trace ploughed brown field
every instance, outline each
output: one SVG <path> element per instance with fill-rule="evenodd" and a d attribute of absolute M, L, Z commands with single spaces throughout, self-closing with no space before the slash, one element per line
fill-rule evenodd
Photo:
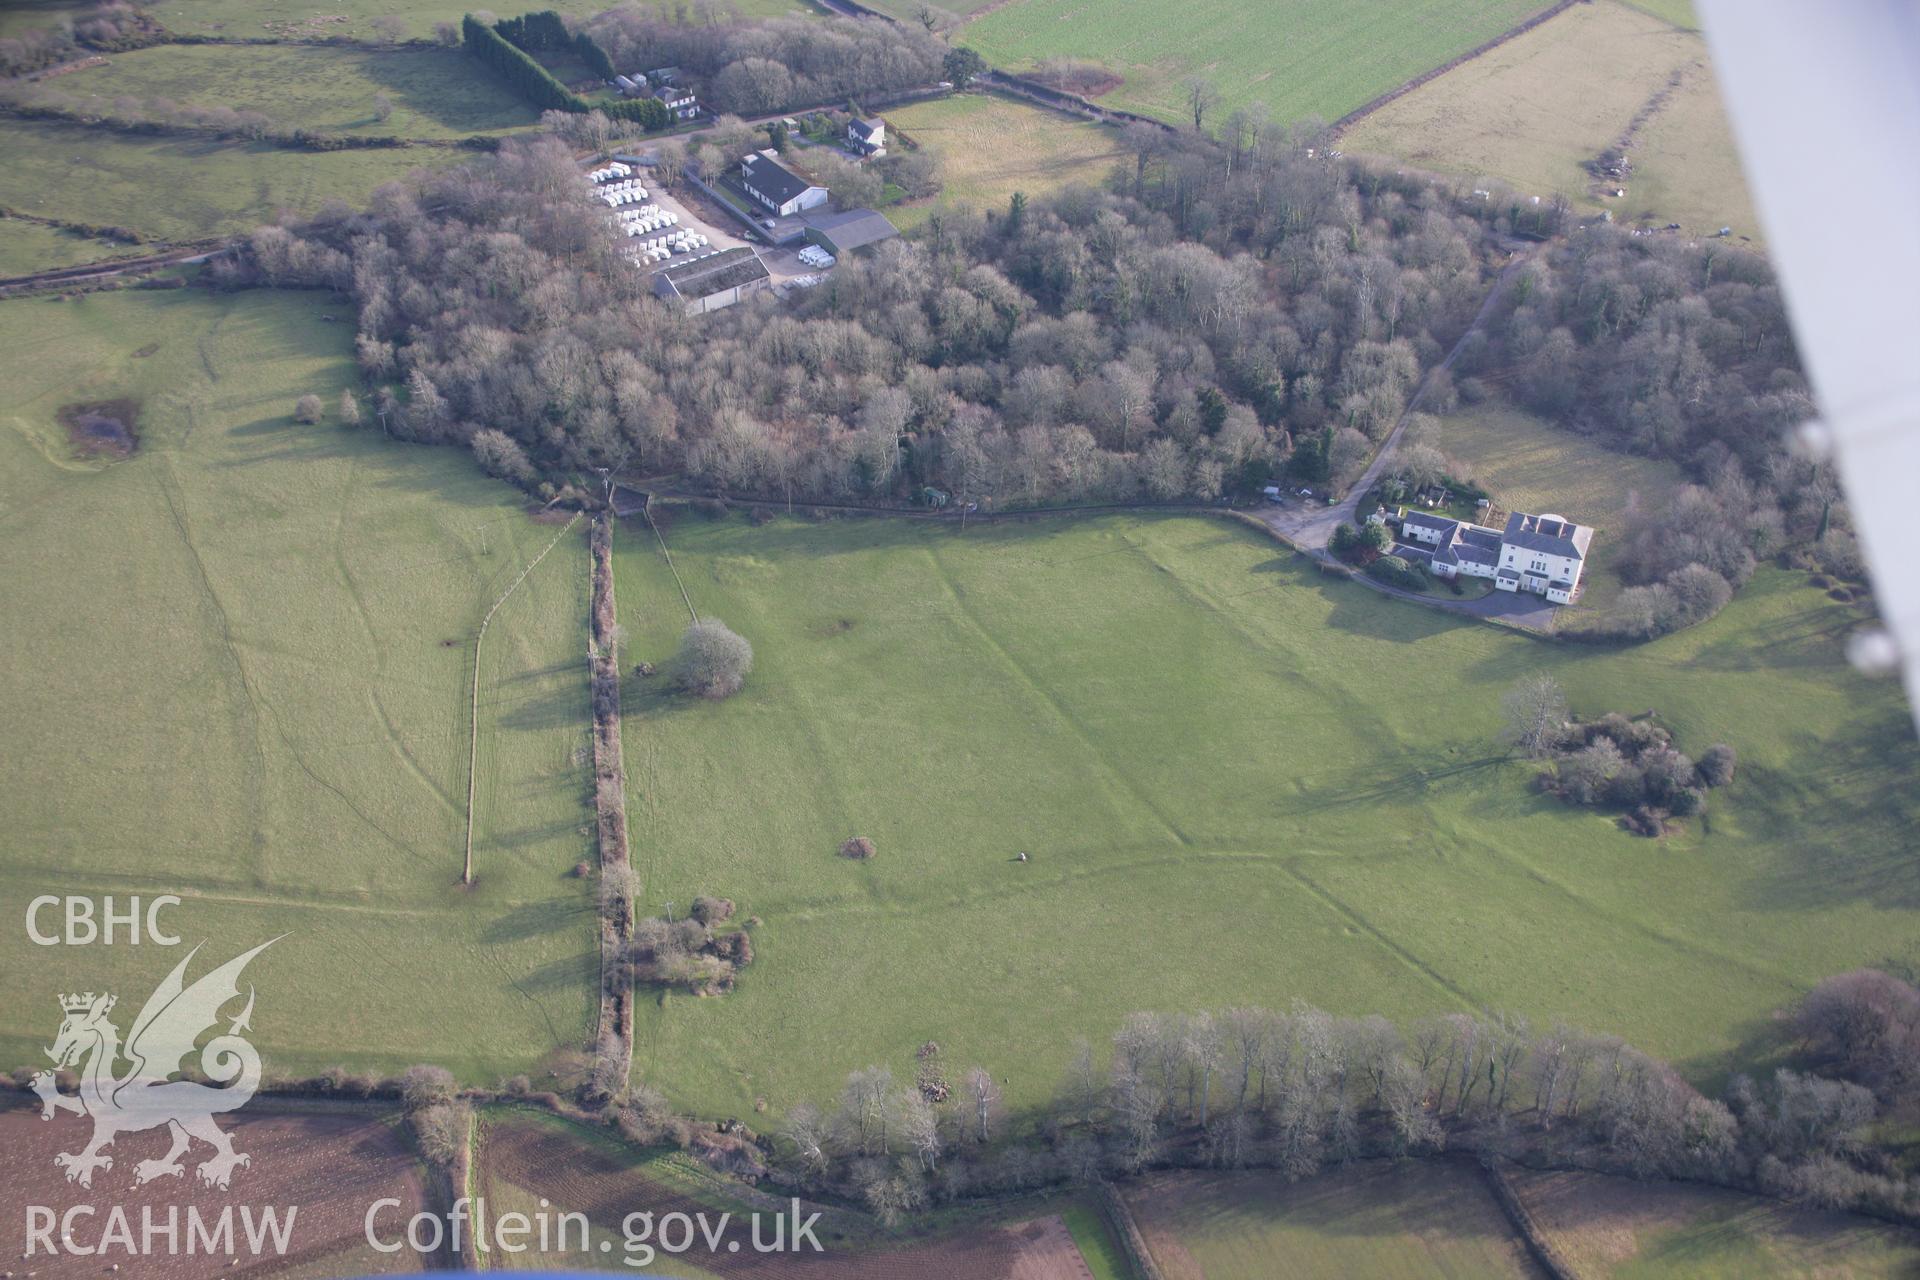
<path fill-rule="evenodd" d="M 202 1186 L 193 1170 L 211 1151 L 198 1141 L 181 1160 L 185 1173 L 136 1186 L 134 1170 L 140 1160 L 163 1157 L 169 1144 L 165 1128 L 121 1135 L 107 1150 L 114 1166 L 96 1171 L 90 1188 L 68 1183 L 54 1156 L 83 1148 L 92 1135 L 92 1120 L 63 1112 L 43 1122 L 38 1105 L 0 1110 L 0 1205 L 7 1207 L 0 1229 L 0 1268 L 17 1278 L 100 1280 L 116 1263 L 122 1276 L 159 1279 L 302 1274 L 346 1276 L 421 1270 L 426 1260 L 408 1250 L 386 1256 L 366 1246 L 363 1225 L 368 1208 L 376 1199 L 397 1198 L 402 1206 L 383 1215 L 392 1239 L 410 1216 L 426 1207 L 426 1176 L 395 1121 L 378 1110 L 271 1112 L 262 1098 L 245 1111 L 217 1120 L 252 1163 L 235 1171 L 227 1191 Z M 180 1252 L 170 1255 L 162 1235 L 155 1254 L 128 1254 L 117 1246 L 100 1255 L 37 1252 L 27 1259 L 27 1206 L 46 1206 L 59 1216 L 78 1204 L 93 1206 L 95 1215 L 75 1218 L 73 1241 L 88 1248 L 100 1244 L 112 1206 L 121 1207 L 139 1249 L 143 1206 L 150 1206 L 155 1223 L 165 1224 L 170 1206 L 178 1210 Z M 297 1209 L 285 1256 L 249 1253 L 240 1207 Z M 188 1206 L 210 1224 L 231 1205 L 237 1266 L 226 1257 L 186 1254 Z"/>
<path fill-rule="evenodd" d="M 938 1237 L 897 1244 L 850 1239 L 825 1229 L 831 1215 L 814 1228 L 824 1252 L 756 1253 L 744 1242 L 739 1252 L 709 1251 L 697 1239 L 692 1251 L 673 1256 L 662 1254 L 645 1269 L 663 1274 L 780 1280 L 792 1277 L 848 1280 L 1089 1280 L 1091 1273 L 1059 1215 L 1049 1215 L 1011 1224 L 970 1226 Z M 550 1213 L 584 1212 L 593 1226 L 594 1250 L 611 1238 L 612 1252 L 525 1254 L 494 1261 L 493 1266 L 621 1269 L 620 1225 L 629 1213 L 652 1212 L 656 1221 L 670 1213 L 715 1215 L 723 1210 L 663 1184 L 604 1149 L 537 1122 L 498 1120 L 488 1127 L 480 1158 L 482 1194 L 492 1217 L 509 1210 L 537 1212 L 537 1198 L 551 1203 Z M 742 1219 L 748 1212 L 775 1213 L 772 1196 L 763 1205 L 729 1206 L 736 1222 L 727 1235 L 742 1242 L 752 1239 Z"/>

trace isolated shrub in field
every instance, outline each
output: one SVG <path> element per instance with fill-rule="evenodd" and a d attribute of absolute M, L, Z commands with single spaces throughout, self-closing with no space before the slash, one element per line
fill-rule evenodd
<path fill-rule="evenodd" d="M 1736 754 L 1733 748 L 1726 744 L 1715 744 L 1706 751 L 1696 764 L 1700 779 L 1707 787 L 1721 787 L 1729 784 L 1735 778 Z"/>
<path fill-rule="evenodd" d="M 628 970 L 636 982 L 684 989 L 699 995 L 718 995 L 732 988 L 736 970 L 752 960 L 752 951 L 744 933 L 714 934 L 707 920 L 722 920 L 733 911 L 731 900 L 700 894 L 695 899 L 694 914 L 672 922 L 658 916 L 637 922 L 627 949 Z"/>
<path fill-rule="evenodd" d="M 711 699 L 726 698 L 739 690 L 752 666 L 752 646 L 718 619 L 709 619 L 689 625 L 683 635 L 676 662 L 678 683 L 685 691 Z"/>
<path fill-rule="evenodd" d="M 858 860 L 866 860 L 875 856 L 876 850 L 873 840 L 863 836 L 857 836 L 847 839 L 840 847 L 839 852 L 843 856 Z"/>
<path fill-rule="evenodd" d="M 301 424 L 312 425 L 320 422 L 323 414 L 323 404 L 319 396 L 311 393 L 302 396 L 297 400 L 294 413 L 295 420 Z"/>

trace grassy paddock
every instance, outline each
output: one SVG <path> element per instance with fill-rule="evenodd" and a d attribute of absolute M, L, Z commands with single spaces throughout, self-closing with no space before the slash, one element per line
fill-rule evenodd
<path fill-rule="evenodd" d="M 113 56 L 109 63 L 61 77 L 57 87 L 104 109 L 120 96 L 261 112 L 284 129 L 305 128 L 323 132 L 448 139 L 537 125 L 539 111 L 525 104 L 498 75 L 459 50 L 412 48 L 375 51 L 314 45 L 252 46 L 168 45 Z M 374 99 L 383 96 L 393 104 L 386 121 L 376 119 Z"/>
<path fill-rule="evenodd" d="M 19 219 L 0 219 L 0 276 L 24 275 L 39 271 L 85 264 L 107 258 L 140 252 L 138 247 L 97 239 Z"/>
<path fill-rule="evenodd" d="M 1073 183 L 1098 185 L 1123 152 L 1118 134 L 1111 128 L 997 95 L 964 94 L 906 105 L 884 113 L 888 121 L 940 155 L 942 190 L 935 198 L 889 210 L 889 216 L 905 229 L 918 225 L 937 210 L 961 204 L 1002 211 L 1016 190 L 1035 198 Z"/>
<path fill-rule="evenodd" d="M 585 554 L 580 541 L 555 550 L 494 620 L 482 672 L 478 884 L 458 889 L 467 759 L 468 637 L 490 601 L 553 536 L 458 452 L 389 445 L 375 429 L 293 425 L 293 399 L 314 391 L 330 406 L 355 376 L 347 326 L 320 322 L 324 300 L 309 294 L 108 293 L 69 303 L 39 300 L 0 303 L 0 366 L 10 393 L 0 413 L 0 594 L 11 602 L 0 701 L 9 749 L 0 755 L 0 807 L 8 816 L 0 879 L 12 911 L 37 894 L 182 894 L 172 920 L 187 942 L 209 941 L 202 964 L 287 932 L 248 972 L 260 992 L 255 1024 L 268 1071 L 282 1075 L 342 1062 L 384 1071 L 437 1060 L 478 1081 L 533 1068 L 550 1049 L 588 1035 L 597 973 L 589 887 L 565 875 L 589 851 L 583 795 Z M 132 1007 L 165 973 L 152 947 L 76 947 L 51 971 L 17 922 L 0 936 L 0 1064 L 34 1063 L 57 1018 L 56 989 L 116 990 Z M 75 462 L 55 418 L 62 404 L 129 397 L 142 401 L 140 452 L 113 465 Z"/>
<path fill-rule="evenodd" d="M 9 161 L 0 167 L 0 202 L 26 213 L 92 224 L 127 226 L 159 239 L 190 240 L 238 233 L 273 219 L 282 210 L 308 214 L 333 197 L 359 206 L 378 185 L 401 178 L 413 168 L 458 163 L 460 152 L 436 148 L 387 149 L 318 153 L 197 138 L 144 138 L 66 123 L 0 120 L 0 151 Z"/>
<path fill-rule="evenodd" d="M 1678 221 L 1689 234 L 1711 233 L 1723 224 L 1758 237 L 1752 205 L 1708 62 L 1707 46 L 1697 31 L 1676 28 L 1666 17 L 1613 0 L 1573 8 L 1484 56 L 1471 60 L 1363 119 L 1344 138 L 1347 150 L 1402 160 L 1436 172 L 1502 179 L 1525 194 L 1565 193 L 1582 210 L 1613 209 L 1616 218 Z M 1594 180 L 1582 165 L 1616 142 L 1645 105 L 1664 92 L 1669 95 L 1639 131 L 1626 198 L 1598 200 L 1589 192 Z"/>
<path fill-rule="evenodd" d="M 1538 0 L 1396 0 L 1359 6 L 1335 0 L 1280 0 L 1252 7 L 1236 0 L 1182 4 L 1169 0 L 1113 0 L 1091 14 L 1083 0 L 1012 0 L 965 27 L 962 38 L 994 65 L 1020 71 L 1052 55 L 1097 61 L 1125 79 L 1103 102 L 1178 122 L 1184 115 L 1182 80 L 1193 74 L 1215 80 L 1223 94 L 1217 116 L 1262 103 L 1274 119 L 1338 118 L 1381 93 L 1463 53 L 1547 7 Z"/>
<path fill-rule="evenodd" d="M 748 688 L 728 703 L 691 703 L 635 681 L 624 722 L 635 855 L 650 912 L 719 892 L 760 917 L 754 965 L 725 999 L 641 1002 L 637 1071 L 691 1109 L 719 1115 L 831 1096 L 845 1071 L 880 1061 L 910 1073 L 914 1046 L 933 1038 L 953 1064 L 995 1068 L 1016 1107 L 1048 1094 L 1081 1034 L 1101 1042 L 1128 1011 L 1311 1000 L 1345 1013 L 1504 1008 L 1623 1034 L 1707 1082 L 1744 1057 L 1770 1013 L 1822 975 L 1911 954 L 1920 890 L 1908 857 L 1920 760 L 1898 690 L 1852 673 L 1841 648 L 1862 615 L 1779 571 L 1765 571 L 1713 622 L 1634 650 L 1550 646 L 1322 579 L 1256 532 L 1197 518 L 1119 518 L 950 528 L 887 522 L 708 522 L 686 515 L 667 534 L 696 607 L 746 634 L 758 655 Z M 1660 844 L 1624 835 L 1606 817 L 1531 794 L 1528 769 L 1494 746 L 1503 689 L 1533 668 L 1555 672 L 1581 712 L 1658 710 L 1688 750 L 1735 743 L 1743 772 L 1702 820 Z M 622 537 L 616 573 L 634 661 L 667 659 L 685 622 L 674 583 L 642 529 Z M 851 834 L 873 838 L 879 856 L 856 864 L 834 853 Z"/>
<path fill-rule="evenodd" d="M 1718 1188 L 1666 1183 L 1646 1184 L 1591 1174 L 1514 1171 L 1514 1186 L 1547 1236 L 1582 1275 L 1605 1275 L 1635 1280 L 1720 1280 L 1763 1280 L 1770 1277 L 1818 1276 L 1836 1280 L 1910 1276 L 1920 1269 L 1920 1234 L 1856 1216 L 1793 1206 Z"/>
<path fill-rule="evenodd" d="M 1168 1280 L 1289 1280 L 1328 1276 L 1525 1278 L 1537 1274 L 1478 1171 L 1465 1164 L 1431 1162 L 1369 1163 L 1292 1185 L 1272 1173 L 1223 1175 L 1161 1174 L 1129 1187 L 1126 1196 Z"/>
<path fill-rule="evenodd" d="M 1593 556 L 1584 577 L 1580 608 L 1600 608 L 1615 599 L 1623 587 L 1613 566 L 1627 515 L 1633 509 L 1657 509 L 1684 480 L 1678 468 L 1667 462 L 1609 451 L 1577 434 L 1553 426 L 1512 406 L 1492 401 L 1466 408 L 1442 421 L 1439 446 L 1451 456 L 1467 464 L 1503 509 L 1557 513 L 1596 529 Z"/>

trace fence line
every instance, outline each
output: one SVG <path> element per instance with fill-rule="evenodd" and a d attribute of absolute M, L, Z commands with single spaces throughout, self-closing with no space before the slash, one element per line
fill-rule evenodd
<path fill-rule="evenodd" d="M 487 628 L 498 609 L 532 571 L 578 522 L 581 513 L 577 511 L 548 545 L 525 567 L 514 581 L 493 603 L 483 618 L 476 633 L 474 652 L 474 665 L 470 695 L 470 744 L 465 843 L 462 883 L 470 886 L 473 880 L 473 838 L 477 769 L 477 722 L 481 651 Z"/>

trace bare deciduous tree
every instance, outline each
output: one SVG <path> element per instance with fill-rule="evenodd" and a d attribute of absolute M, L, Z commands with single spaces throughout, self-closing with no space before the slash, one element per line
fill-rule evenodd
<path fill-rule="evenodd" d="M 1569 708 L 1565 692 L 1557 680 L 1546 672 L 1536 672 L 1515 683 L 1502 698 L 1503 740 L 1521 749 L 1530 758 L 1540 758 L 1548 754 L 1568 722 Z"/>
<path fill-rule="evenodd" d="M 991 1140 L 993 1125 L 997 1116 L 1002 1094 L 991 1073 L 983 1068 L 977 1066 L 969 1070 L 964 1080 L 965 1095 L 972 1112 L 972 1129 L 975 1140 L 983 1145 Z"/>
<path fill-rule="evenodd" d="M 1206 115 L 1219 103 L 1221 95 L 1217 86 L 1213 81 L 1202 77 L 1194 76 L 1183 81 L 1182 86 L 1187 107 L 1196 131 L 1203 130 Z"/>

